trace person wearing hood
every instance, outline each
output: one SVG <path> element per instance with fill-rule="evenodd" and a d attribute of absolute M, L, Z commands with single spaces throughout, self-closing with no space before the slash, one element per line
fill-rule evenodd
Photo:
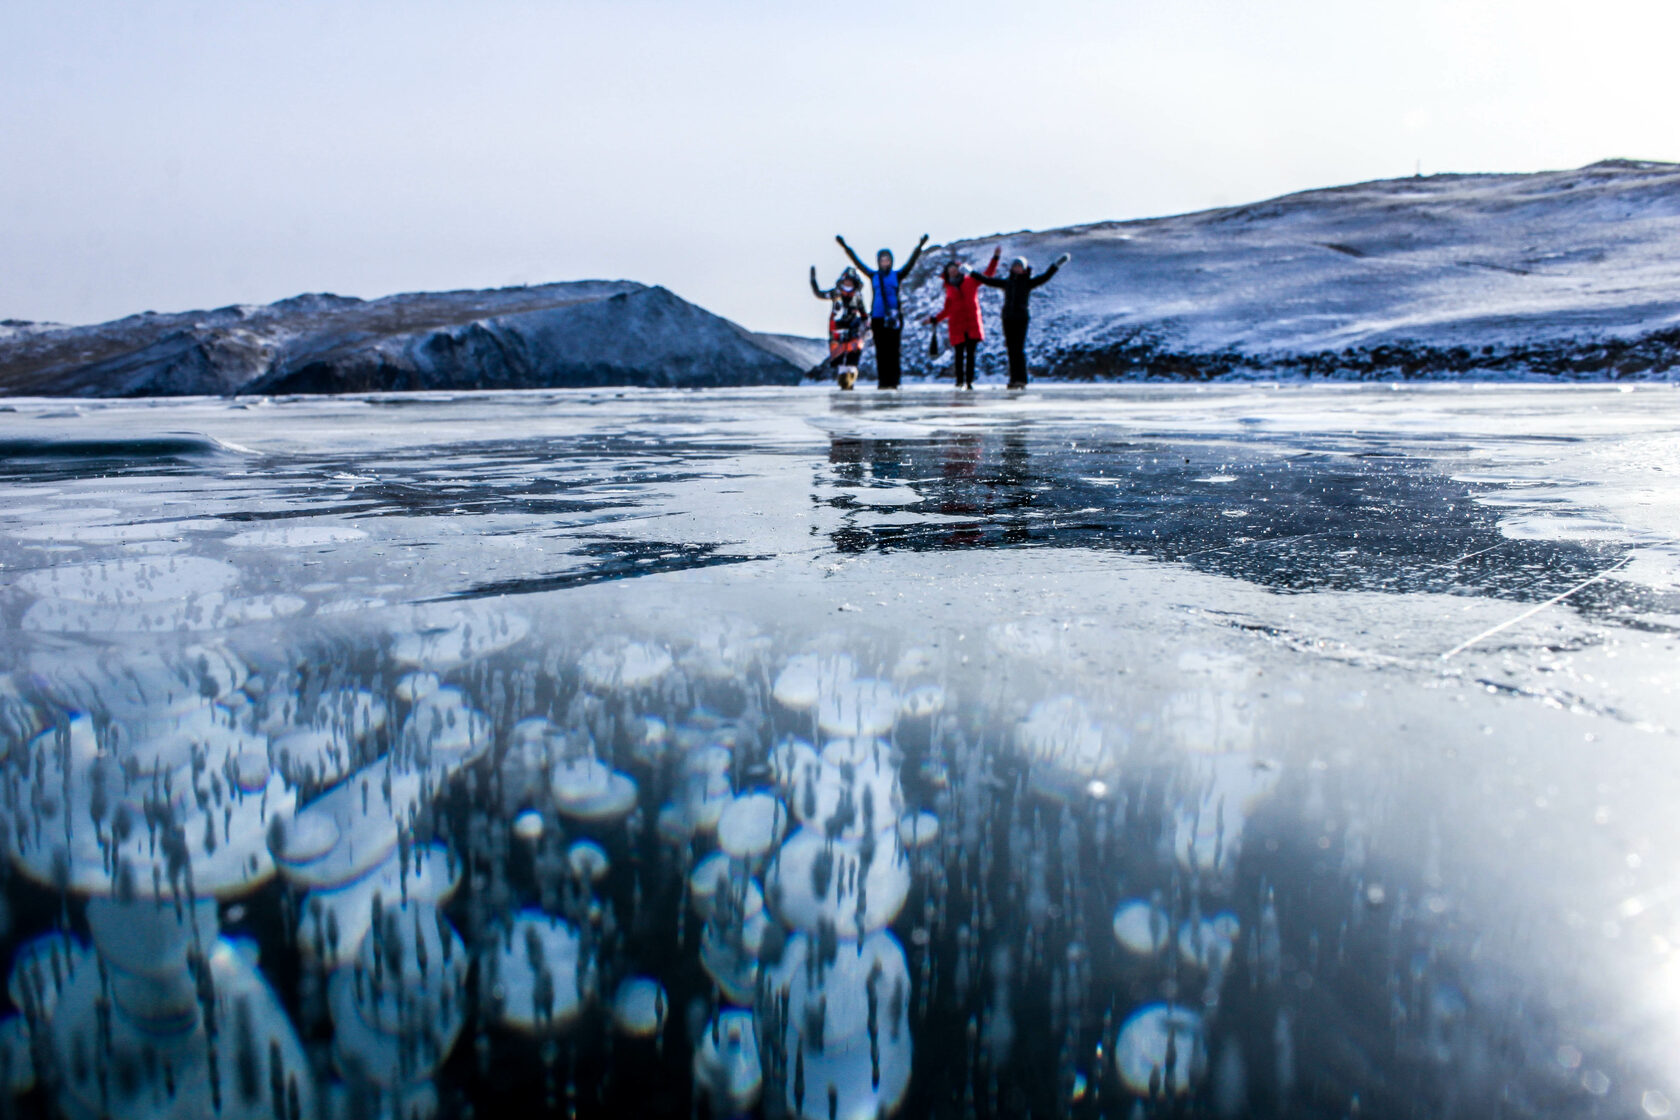
<path fill-rule="evenodd" d="M 986 278 L 995 276 L 1001 253 L 1000 248 L 995 250 L 984 272 L 977 275 L 965 264 L 957 260 L 949 261 L 944 270 L 944 304 L 941 310 L 927 320 L 931 324 L 946 320 L 949 341 L 953 349 L 956 388 L 973 390 L 977 348 L 984 335 L 979 304 L 979 291 Z"/>
<path fill-rule="evenodd" d="M 1041 274 L 1035 276 L 1027 260 L 1021 256 L 1014 259 L 1006 276 L 998 279 L 989 274 L 979 279 L 982 284 L 1005 290 L 1004 304 L 1001 316 L 1008 358 L 1010 390 L 1025 388 L 1028 379 L 1025 344 L 1030 316 L 1029 305 L 1032 290 L 1048 282 L 1070 258 L 1070 254 L 1064 252 Z"/>
<path fill-rule="evenodd" d="M 901 280 L 913 270 L 928 240 L 924 233 L 902 269 L 895 269 L 893 252 L 884 248 L 878 251 L 875 270 L 869 269 L 839 234 L 836 240 L 858 271 L 869 279 L 872 287 L 872 305 L 870 313 L 870 328 L 876 351 L 878 389 L 899 389 L 901 373 L 900 349 L 902 332 Z"/>
<path fill-rule="evenodd" d="M 855 385 L 864 337 L 864 328 L 867 316 L 862 294 L 862 282 L 856 270 L 850 267 L 845 268 L 832 289 L 824 290 L 818 286 L 816 269 L 813 265 L 810 271 L 810 284 L 814 297 L 831 301 L 829 325 L 829 364 L 835 367 L 837 380 L 841 389 L 850 390 Z"/>

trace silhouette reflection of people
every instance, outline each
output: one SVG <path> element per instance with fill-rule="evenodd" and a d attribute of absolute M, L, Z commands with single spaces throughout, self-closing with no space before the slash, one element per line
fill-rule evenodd
<path fill-rule="evenodd" d="M 998 440 L 967 432 L 952 433 L 926 443 L 838 436 L 831 439 L 828 457 L 835 481 L 844 492 L 828 502 L 856 519 L 830 533 L 836 549 L 846 553 L 899 547 L 949 549 L 1028 544 L 1034 539 L 1033 514 L 1036 496 L 1031 450 L 1025 431 L 1011 429 Z M 918 506 L 932 509 L 953 521 L 937 528 L 882 519 L 900 505 L 859 504 L 846 490 L 885 482 L 908 484 L 919 494 Z"/>
<path fill-rule="evenodd" d="M 947 515 L 972 517 L 983 512 L 979 503 L 973 480 L 981 461 L 982 444 L 979 436 L 973 433 L 957 433 L 946 438 L 941 445 L 941 463 L 942 471 L 940 512 Z M 983 543 L 983 524 L 972 520 L 955 524 L 944 535 L 945 544 L 952 548 L 973 547 Z"/>
<path fill-rule="evenodd" d="M 1032 539 L 1028 521 L 1033 495 L 1031 484 L 1031 463 L 1026 440 L 1022 432 L 1015 430 L 1004 434 L 1000 467 L 997 478 L 997 486 L 1002 492 L 1002 501 L 997 504 L 997 511 L 1006 515 L 1002 523 L 1004 542 L 1008 544 L 1022 544 Z"/>

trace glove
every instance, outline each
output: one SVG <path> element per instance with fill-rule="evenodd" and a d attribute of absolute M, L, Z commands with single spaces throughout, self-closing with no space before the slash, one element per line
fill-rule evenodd
<path fill-rule="evenodd" d="M 1071 254 L 1064 251 L 1055 261 L 1053 267 L 1059 267 L 1066 264 L 1071 258 Z"/>

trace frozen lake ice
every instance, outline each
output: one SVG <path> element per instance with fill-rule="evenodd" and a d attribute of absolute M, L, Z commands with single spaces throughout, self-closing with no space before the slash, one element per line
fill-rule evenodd
<path fill-rule="evenodd" d="M 571 392 L 148 402 L 13 401 L 0 415 L 0 958 L 9 970 L 0 1080 L 23 1115 L 90 1116 L 642 1115 L 961 1116 L 1664 1116 L 1680 1105 L 1680 700 L 1680 393 L 1673 386 L 1176 386 L 1033 389 L 1031 393 Z"/>

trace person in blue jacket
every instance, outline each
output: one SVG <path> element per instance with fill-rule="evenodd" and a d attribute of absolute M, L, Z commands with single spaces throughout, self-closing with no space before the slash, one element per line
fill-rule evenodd
<path fill-rule="evenodd" d="M 877 254 L 875 270 L 869 269 L 841 236 L 837 235 L 836 240 L 856 268 L 869 279 L 872 287 L 871 333 L 875 348 L 877 368 L 877 385 L 879 389 L 899 389 L 901 374 L 900 349 L 903 323 L 900 296 L 901 282 L 914 268 L 929 238 L 924 233 L 902 269 L 893 269 L 894 256 L 889 249 L 881 249 Z"/>

